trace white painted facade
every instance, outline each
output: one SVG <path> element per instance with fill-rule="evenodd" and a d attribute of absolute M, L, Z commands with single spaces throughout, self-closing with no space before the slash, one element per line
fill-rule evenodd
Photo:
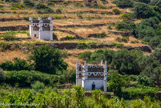
<path fill-rule="evenodd" d="M 30 17 L 29 20 L 30 21 L 29 28 L 29 32 L 31 37 L 33 37 L 37 38 L 41 40 L 53 40 L 53 19 L 52 17 L 48 17 L 48 19 L 45 19 L 45 20 L 40 17 L 37 19 L 33 19 L 33 17 Z"/>
<path fill-rule="evenodd" d="M 101 65 L 87 65 L 86 61 L 85 63 L 84 61 L 84 65 L 79 64 L 79 63 L 77 60 L 76 67 L 76 85 L 80 85 L 82 87 L 86 90 L 103 89 L 101 90 L 107 91 L 107 63 L 106 61 L 104 65 L 101 61 Z"/>

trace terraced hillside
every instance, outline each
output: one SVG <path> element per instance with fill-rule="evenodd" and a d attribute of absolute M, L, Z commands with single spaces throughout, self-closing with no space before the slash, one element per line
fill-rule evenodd
<path fill-rule="evenodd" d="M 56 48 L 65 49 L 69 56 L 66 60 L 68 64 L 74 68 L 75 66 L 75 62 L 78 58 L 79 54 L 85 51 L 94 51 L 101 48 L 106 48 L 114 50 L 118 50 L 124 48 L 130 50 L 136 48 L 138 48 L 145 52 L 146 54 L 151 52 L 151 48 L 143 43 L 139 40 L 134 37 L 131 33 L 122 31 L 118 31 L 115 26 L 118 21 L 122 21 L 121 15 L 132 12 L 131 8 L 120 8 L 113 4 L 113 0 L 108 0 L 106 1 L 102 0 L 98 0 L 96 5 L 91 3 L 91 6 L 88 6 L 86 1 L 81 0 L 67 0 L 63 1 L 58 1 L 44 2 L 43 4 L 49 7 L 54 12 L 43 13 L 39 11 L 42 9 L 27 8 L 19 7 L 20 4 L 22 4 L 21 2 L 17 3 L 0 2 L 0 33 L 3 34 L 9 31 L 13 31 L 16 32 L 17 39 L 8 41 L 4 40 L 6 39 L 1 38 L 0 42 L 11 44 L 20 44 L 19 47 L 16 47 L 16 51 L 5 51 L 1 52 L 0 57 L 0 62 L 7 60 L 12 60 L 16 55 L 16 57 L 20 56 L 27 59 L 28 54 L 22 50 L 24 44 L 34 44 L 38 43 L 45 44 L 50 44 Z M 54 22 L 53 20 L 55 40 L 53 41 L 45 41 L 32 38 L 29 37 L 28 32 L 29 21 L 28 20 L 29 16 L 32 16 L 36 18 L 41 17 L 53 16 Z M 85 44 L 91 46 L 87 48 L 81 48 L 75 47 L 81 43 L 85 43 Z M 135 20 L 136 23 L 140 22 L 139 20 Z M 118 13 L 113 10 L 119 11 Z M 21 56 L 23 53 L 24 56 Z"/>

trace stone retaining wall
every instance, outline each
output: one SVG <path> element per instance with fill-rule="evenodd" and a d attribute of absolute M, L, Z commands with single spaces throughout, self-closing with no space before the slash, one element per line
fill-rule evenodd
<path fill-rule="evenodd" d="M 10 26 L 4 27 L 0 27 L 0 31 L 17 31 L 24 30 L 22 31 L 29 30 L 29 27 L 24 25 L 20 25 L 16 26 Z"/>
<path fill-rule="evenodd" d="M 47 45 L 54 47 L 52 48 L 65 49 L 76 49 L 78 44 L 79 43 L 36 43 L 34 44 L 36 48 L 37 47 Z M 91 47 L 88 49 L 92 49 L 107 48 L 115 48 L 115 45 L 100 44 L 90 44 L 89 46 Z M 127 46 L 129 47 L 126 46 L 122 47 L 128 50 L 136 49 L 136 48 L 141 50 L 142 51 L 151 53 L 149 52 L 151 52 L 151 48 L 148 46 L 133 47 Z M 18 48 L 27 51 L 25 52 L 29 52 L 30 51 L 26 48 L 24 48 L 24 44 L 13 43 L 9 45 L 13 45 L 17 47 L 15 48 Z M 28 46 L 30 45 L 25 44 Z"/>
<path fill-rule="evenodd" d="M 132 34 L 128 32 L 120 31 L 110 30 L 107 32 L 117 35 L 128 36 L 132 35 Z"/>

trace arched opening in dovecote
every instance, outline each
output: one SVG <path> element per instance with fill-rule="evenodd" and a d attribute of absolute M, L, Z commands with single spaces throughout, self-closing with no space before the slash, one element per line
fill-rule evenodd
<path fill-rule="evenodd" d="M 92 86 L 92 90 L 95 90 L 95 83 L 93 81 Z"/>

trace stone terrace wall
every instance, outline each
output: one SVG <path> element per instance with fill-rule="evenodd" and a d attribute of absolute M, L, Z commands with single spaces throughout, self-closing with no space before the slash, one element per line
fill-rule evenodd
<path fill-rule="evenodd" d="M 52 48 L 65 49 L 76 49 L 78 44 L 79 43 L 35 43 L 33 46 L 37 47 L 47 45 L 54 47 Z M 101 44 L 90 44 L 89 46 L 91 47 L 88 49 L 92 49 L 105 48 L 115 48 L 115 45 L 111 45 Z M 148 46 L 133 47 L 128 46 L 130 47 L 128 47 L 126 46 L 122 47 L 128 50 L 131 50 L 136 48 L 141 50 L 142 51 L 147 52 L 151 52 L 151 48 Z M 15 47 L 23 50 L 24 50 L 28 52 L 29 50 L 23 46 L 31 46 L 29 44 L 25 44 L 11 43 L 13 44 L 9 44 L 12 45 L 17 46 Z"/>

